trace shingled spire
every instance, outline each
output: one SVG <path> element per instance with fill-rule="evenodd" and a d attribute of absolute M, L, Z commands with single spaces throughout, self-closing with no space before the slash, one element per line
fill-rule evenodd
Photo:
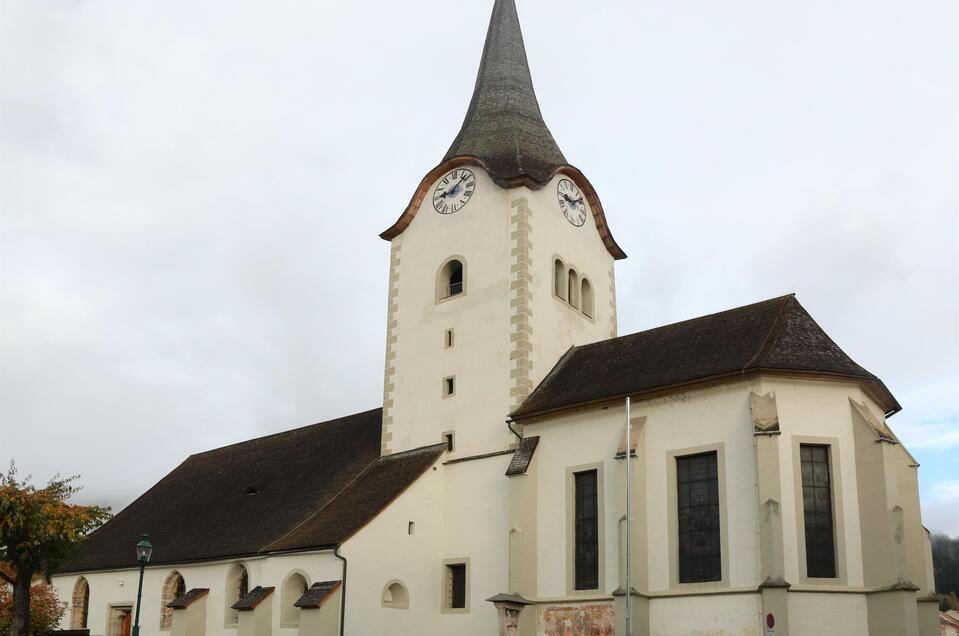
<path fill-rule="evenodd" d="M 559 167 L 569 165 L 543 120 L 534 90 L 514 0 L 496 0 L 493 10 L 472 99 L 462 127 L 443 161 L 459 157 L 475 157 L 485 164 L 492 178 L 503 186 L 531 180 L 539 184 L 547 183 Z"/>

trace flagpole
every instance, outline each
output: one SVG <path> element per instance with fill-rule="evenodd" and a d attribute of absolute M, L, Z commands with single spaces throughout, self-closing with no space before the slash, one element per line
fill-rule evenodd
<path fill-rule="evenodd" d="M 632 449 L 631 436 L 631 405 L 630 398 L 626 397 L 626 451 L 625 455 L 626 467 L 626 515 L 625 578 L 625 636 L 631 636 L 631 516 L 632 483 L 631 474 L 631 453 Z"/>

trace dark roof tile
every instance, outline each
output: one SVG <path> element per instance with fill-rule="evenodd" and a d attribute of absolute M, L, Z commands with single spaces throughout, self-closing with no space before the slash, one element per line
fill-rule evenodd
<path fill-rule="evenodd" d="M 185 609 L 195 602 L 209 593 L 209 588 L 193 588 L 184 594 L 176 598 L 167 605 L 168 608 L 177 609 Z"/>
<path fill-rule="evenodd" d="M 569 349 L 524 403 L 512 415 L 519 418 L 583 404 L 679 386 L 732 374 L 764 370 L 828 374 L 859 379 L 873 384 L 884 397 L 891 412 L 900 406 L 879 379 L 856 363 L 836 345 L 793 296 L 789 295 L 742 307 L 633 334 Z"/>
<path fill-rule="evenodd" d="M 270 587 L 256 586 L 230 607 L 239 611 L 250 611 L 254 609 L 264 600 L 272 594 L 275 588 L 271 586 Z"/>
<path fill-rule="evenodd" d="M 298 600 L 293 605 L 297 607 L 307 609 L 315 609 L 321 607 L 323 603 L 334 591 L 340 587 L 342 581 L 337 580 L 333 581 L 327 581 L 317 582 L 310 586 Z"/>
<path fill-rule="evenodd" d="M 532 459 L 539 442 L 539 436 L 531 436 L 522 438 L 513 456 L 505 474 L 508 476 L 520 475 L 525 474 Z"/>
<path fill-rule="evenodd" d="M 382 409 L 377 409 L 193 455 L 88 538 L 78 558 L 60 570 L 65 571 L 135 567 L 132 546 L 143 532 L 148 532 L 154 545 L 152 564 L 176 563 L 259 554 L 278 544 L 287 550 L 328 547 L 341 542 L 381 511 L 395 495 L 412 482 L 440 452 L 432 449 L 414 455 L 416 462 L 398 455 L 380 459 Z M 367 484 L 378 489 L 375 493 L 363 492 Z M 369 479 L 376 474 L 384 485 Z"/>

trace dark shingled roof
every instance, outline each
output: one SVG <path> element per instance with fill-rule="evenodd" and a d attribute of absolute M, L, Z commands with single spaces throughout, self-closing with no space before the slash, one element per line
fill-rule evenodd
<path fill-rule="evenodd" d="M 256 586 L 230 607 L 239 611 L 249 611 L 254 609 L 276 589 L 272 586 L 268 587 Z"/>
<path fill-rule="evenodd" d="M 313 609 L 321 607 L 323 603 L 342 583 L 339 579 L 334 581 L 325 581 L 313 583 L 294 604 L 295 607 Z"/>
<path fill-rule="evenodd" d="M 840 376 L 862 380 L 872 387 L 890 413 L 900 410 L 899 404 L 880 380 L 855 362 L 837 346 L 793 296 L 790 295 L 654 329 L 570 349 L 512 416 L 519 418 L 588 403 L 674 387 L 724 376 L 762 371 L 800 372 Z"/>
<path fill-rule="evenodd" d="M 440 456 L 443 446 L 433 446 L 419 452 L 380 457 L 382 409 L 377 409 L 193 455 L 89 537 L 79 557 L 60 571 L 74 571 L 136 567 L 132 546 L 143 532 L 148 532 L 154 547 L 151 563 L 178 563 L 257 554 L 278 549 L 291 550 L 327 547 L 340 543 L 371 520 Z"/>
<path fill-rule="evenodd" d="M 443 160 L 459 157 L 476 157 L 483 162 L 495 182 L 508 182 L 527 176 L 539 184 L 547 183 L 559 168 L 568 164 L 543 120 L 533 86 L 514 0 L 496 0 L 492 14 L 472 99 L 461 129 Z"/>
<path fill-rule="evenodd" d="M 539 436 L 530 436 L 522 439 L 519 444 L 504 475 L 508 476 L 520 475 L 525 474 L 532 459 L 539 442 Z"/>
<path fill-rule="evenodd" d="M 169 608 L 176 609 L 185 609 L 198 600 L 209 593 L 209 588 L 193 588 L 184 594 L 176 598 L 166 606 Z"/>

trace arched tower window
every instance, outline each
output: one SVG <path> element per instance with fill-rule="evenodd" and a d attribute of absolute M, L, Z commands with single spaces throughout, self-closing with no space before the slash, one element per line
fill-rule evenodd
<path fill-rule="evenodd" d="M 236 563 L 230 569 L 227 576 L 225 591 L 225 624 L 232 627 L 238 623 L 238 611 L 231 608 L 235 603 L 249 592 L 249 575 L 245 566 L 240 563 Z"/>
<path fill-rule="evenodd" d="M 286 579 L 283 584 L 281 592 L 281 627 L 295 627 L 299 625 L 300 617 L 300 608 L 293 604 L 305 593 L 309 586 L 308 582 L 304 575 L 298 572 L 293 572 Z"/>
<path fill-rule="evenodd" d="M 436 298 L 438 301 L 447 299 L 464 293 L 466 288 L 465 265 L 465 261 L 460 257 L 454 257 L 445 262 L 438 272 L 436 284 Z"/>
<path fill-rule="evenodd" d="M 568 271 L 568 283 L 567 288 L 568 294 L 567 299 L 570 305 L 574 307 L 579 307 L 579 294 L 580 292 L 579 277 L 577 273 L 574 269 L 570 268 Z"/>
<path fill-rule="evenodd" d="M 161 631 L 169 631 L 172 627 L 173 610 L 167 606 L 175 599 L 183 595 L 186 591 L 185 582 L 183 578 L 178 572 L 174 571 L 167 578 L 164 584 L 161 597 L 160 628 Z"/>
<path fill-rule="evenodd" d="M 580 299 L 582 312 L 587 316 L 592 317 L 593 315 L 593 294 L 591 285 L 588 279 L 584 277 L 582 278 Z"/>
<path fill-rule="evenodd" d="M 88 581 L 83 577 L 79 578 L 74 587 L 71 605 L 71 618 L 70 623 L 71 629 L 86 629 L 88 622 L 89 596 L 90 593 Z"/>
<path fill-rule="evenodd" d="M 555 295 L 560 298 L 565 299 L 566 297 L 566 270 L 565 265 L 561 259 L 555 258 L 553 266 L 553 290 Z"/>
<path fill-rule="evenodd" d="M 383 607 L 401 609 L 409 609 L 409 594 L 405 585 L 401 581 L 395 580 L 391 580 L 385 587 L 383 591 L 381 603 Z"/>

